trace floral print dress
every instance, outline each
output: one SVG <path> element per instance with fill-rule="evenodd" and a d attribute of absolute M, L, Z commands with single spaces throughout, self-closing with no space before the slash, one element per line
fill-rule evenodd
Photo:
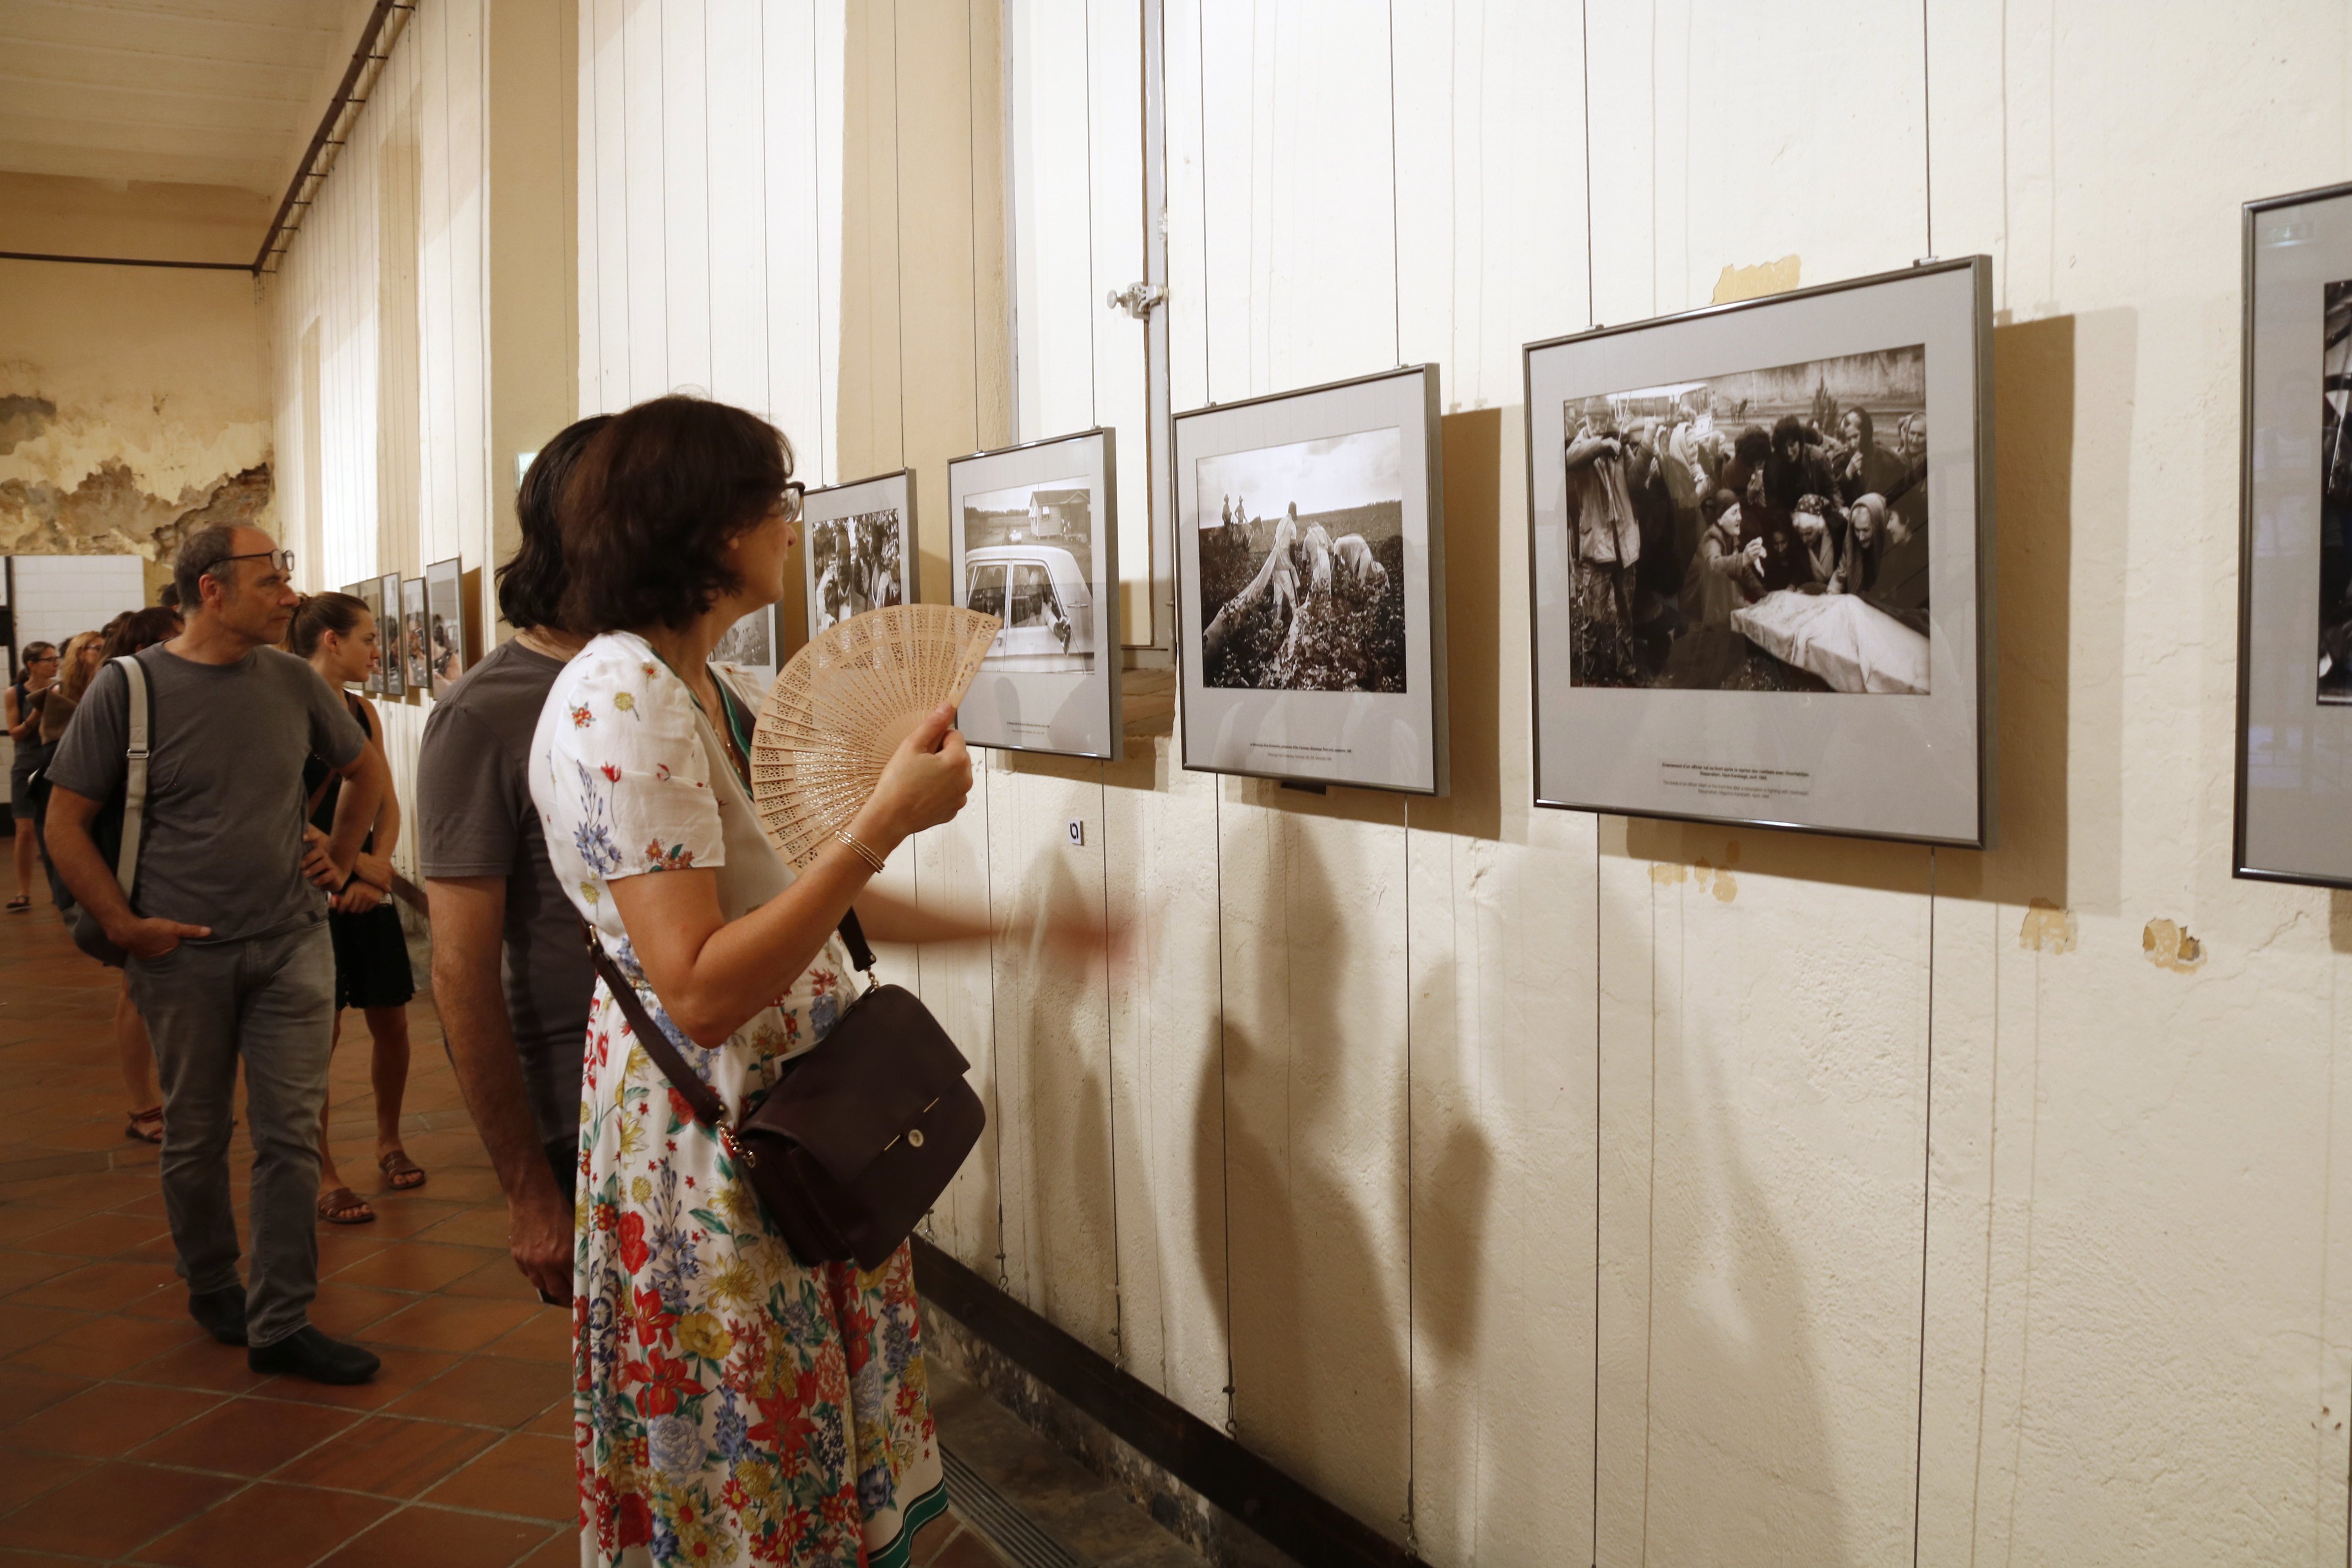
<path fill-rule="evenodd" d="M 583 1076 L 574 1309 L 574 1421 L 583 1568 L 778 1563 L 894 1568 L 908 1562 L 914 1531 L 946 1507 L 942 1471 L 927 1399 L 910 1255 L 904 1246 L 879 1271 L 796 1262 L 713 1134 L 695 1122 L 600 980 L 593 1003 Z M 716 1050 L 698 1047 L 672 1026 L 643 975 L 607 889 L 615 879 L 695 867 L 717 871 L 723 913 L 736 920 L 782 890 L 791 876 L 767 841 L 722 742 L 683 683 L 640 637 L 609 633 L 592 640 L 558 678 L 534 737 L 531 786 L 551 861 L 574 902 L 685 1059 L 738 1115 L 744 1100 L 774 1085 L 787 1058 L 825 1036 L 856 984 L 837 936 L 787 991 Z M 717 673 L 757 711 L 741 672 L 722 667 Z"/>

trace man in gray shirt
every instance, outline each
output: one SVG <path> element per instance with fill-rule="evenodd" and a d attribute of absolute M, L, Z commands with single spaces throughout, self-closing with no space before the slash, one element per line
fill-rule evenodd
<path fill-rule="evenodd" d="M 432 915 L 434 993 L 462 1093 L 509 1201 L 510 1252 L 519 1269 L 551 1302 L 570 1301 L 574 1247 L 573 1213 L 583 1047 L 594 979 L 578 917 L 554 878 L 529 785 L 529 752 L 539 716 L 557 675 L 584 640 L 562 629 L 555 614 L 565 583 L 555 504 L 577 455 L 609 416 L 578 421 L 549 441 L 535 458 L 516 498 L 521 545 L 498 575 L 500 612 L 520 635 L 483 658 L 431 711 L 417 761 L 417 846 Z"/>
<path fill-rule="evenodd" d="M 276 648 L 297 604 L 290 555 L 257 529 L 211 526 L 190 536 L 175 556 L 174 575 L 190 613 L 182 635 L 138 655 L 152 698 L 148 782 L 132 898 L 127 900 L 90 834 L 92 821 L 126 782 L 128 681 L 111 664 L 93 680 L 50 765 L 49 850 L 58 872 L 129 958 L 128 988 L 151 1034 L 166 1110 L 160 1180 L 192 1316 L 221 1342 L 246 1345 L 251 1369 L 334 1383 L 365 1382 L 379 1365 L 368 1350 L 331 1340 L 306 1322 L 316 1288 L 320 1114 L 326 1091 L 335 994 L 324 889 L 342 889 L 388 782 L 387 770 L 341 702 L 305 662 Z M 227 1158 L 235 1081 L 242 1059 L 254 1155 L 249 1205 L 253 1255 L 250 1289 L 237 1283 L 238 1242 Z M 314 752 L 346 780 L 331 837 L 306 834 L 302 764 Z"/>

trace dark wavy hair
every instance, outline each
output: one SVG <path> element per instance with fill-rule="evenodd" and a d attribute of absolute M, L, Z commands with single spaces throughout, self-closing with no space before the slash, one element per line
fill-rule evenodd
<path fill-rule="evenodd" d="M 568 582 L 562 602 L 561 625 L 582 636 L 657 623 L 677 627 L 708 610 L 719 595 L 741 586 L 724 563 L 726 542 L 756 524 L 777 504 L 794 468 L 791 446 L 776 427 L 748 411 L 696 397 L 670 394 L 614 415 L 579 458 L 558 509 Z"/>
<path fill-rule="evenodd" d="M 184 620 L 176 607 L 152 606 L 121 616 L 107 630 L 101 653 L 102 661 L 126 656 L 178 636 L 184 628 Z"/>
<path fill-rule="evenodd" d="M 287 650 L 307 659 L 314 654 L 323 635 L 330 629 L 340 636 L 349 636 L 356 626 L 359 617 L 369 611 L 364 600 L 339 591 L 302 596 L 293 615 L 287 636 Z"/>
<path fill-rule="evenodd" d="M 600 414 L 577 421 L 555 435 L 539 450 L 522 479 L 515 500 L 520 539 L 514 555 L 495 572 L 496 590 L 502 618 L 520 631 L 540 626 L 562 627 L 562 606 L 567 581 L 558 508 L 581 454 L 614 416 Z"/>

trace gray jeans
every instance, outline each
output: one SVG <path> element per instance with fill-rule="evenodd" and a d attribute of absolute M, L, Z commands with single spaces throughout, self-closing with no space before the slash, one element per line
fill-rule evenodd
<path fill-rule="evenodd" d="M 127 967 L 129 989 L 152 1038 L 165 1110 L 160 1174 L 180 1273 L 193 1294 L 235 1288 L 239 1252 L 228 1162 L 237 1059 L 244 1061 L 254 1161 L 249 1197 L 253 1258 L 247 1315 L 248 1340 L 254 1347 L 274 1343 L 303 1328 L 317 1285 L 316 1201 L 320 1177 L 318 1142 L 331 1047 L 335 966 L 328 928 L 322 921 L 286 934 L 205 944 L 184 943 L 157 960 L 131 959 Z"/>

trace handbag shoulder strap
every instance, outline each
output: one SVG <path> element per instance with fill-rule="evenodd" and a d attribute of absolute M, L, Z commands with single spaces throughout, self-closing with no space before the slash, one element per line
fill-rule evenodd
<path fill-rule="evenodd" d="M 148 782 L 152 696 L 141 661 L 132 654 L 113 660 L 121 667 L 126 682 L 126 763 L 124 808 L 117 866 L 118 882 L 127 900 L 135 882 Z"/>

